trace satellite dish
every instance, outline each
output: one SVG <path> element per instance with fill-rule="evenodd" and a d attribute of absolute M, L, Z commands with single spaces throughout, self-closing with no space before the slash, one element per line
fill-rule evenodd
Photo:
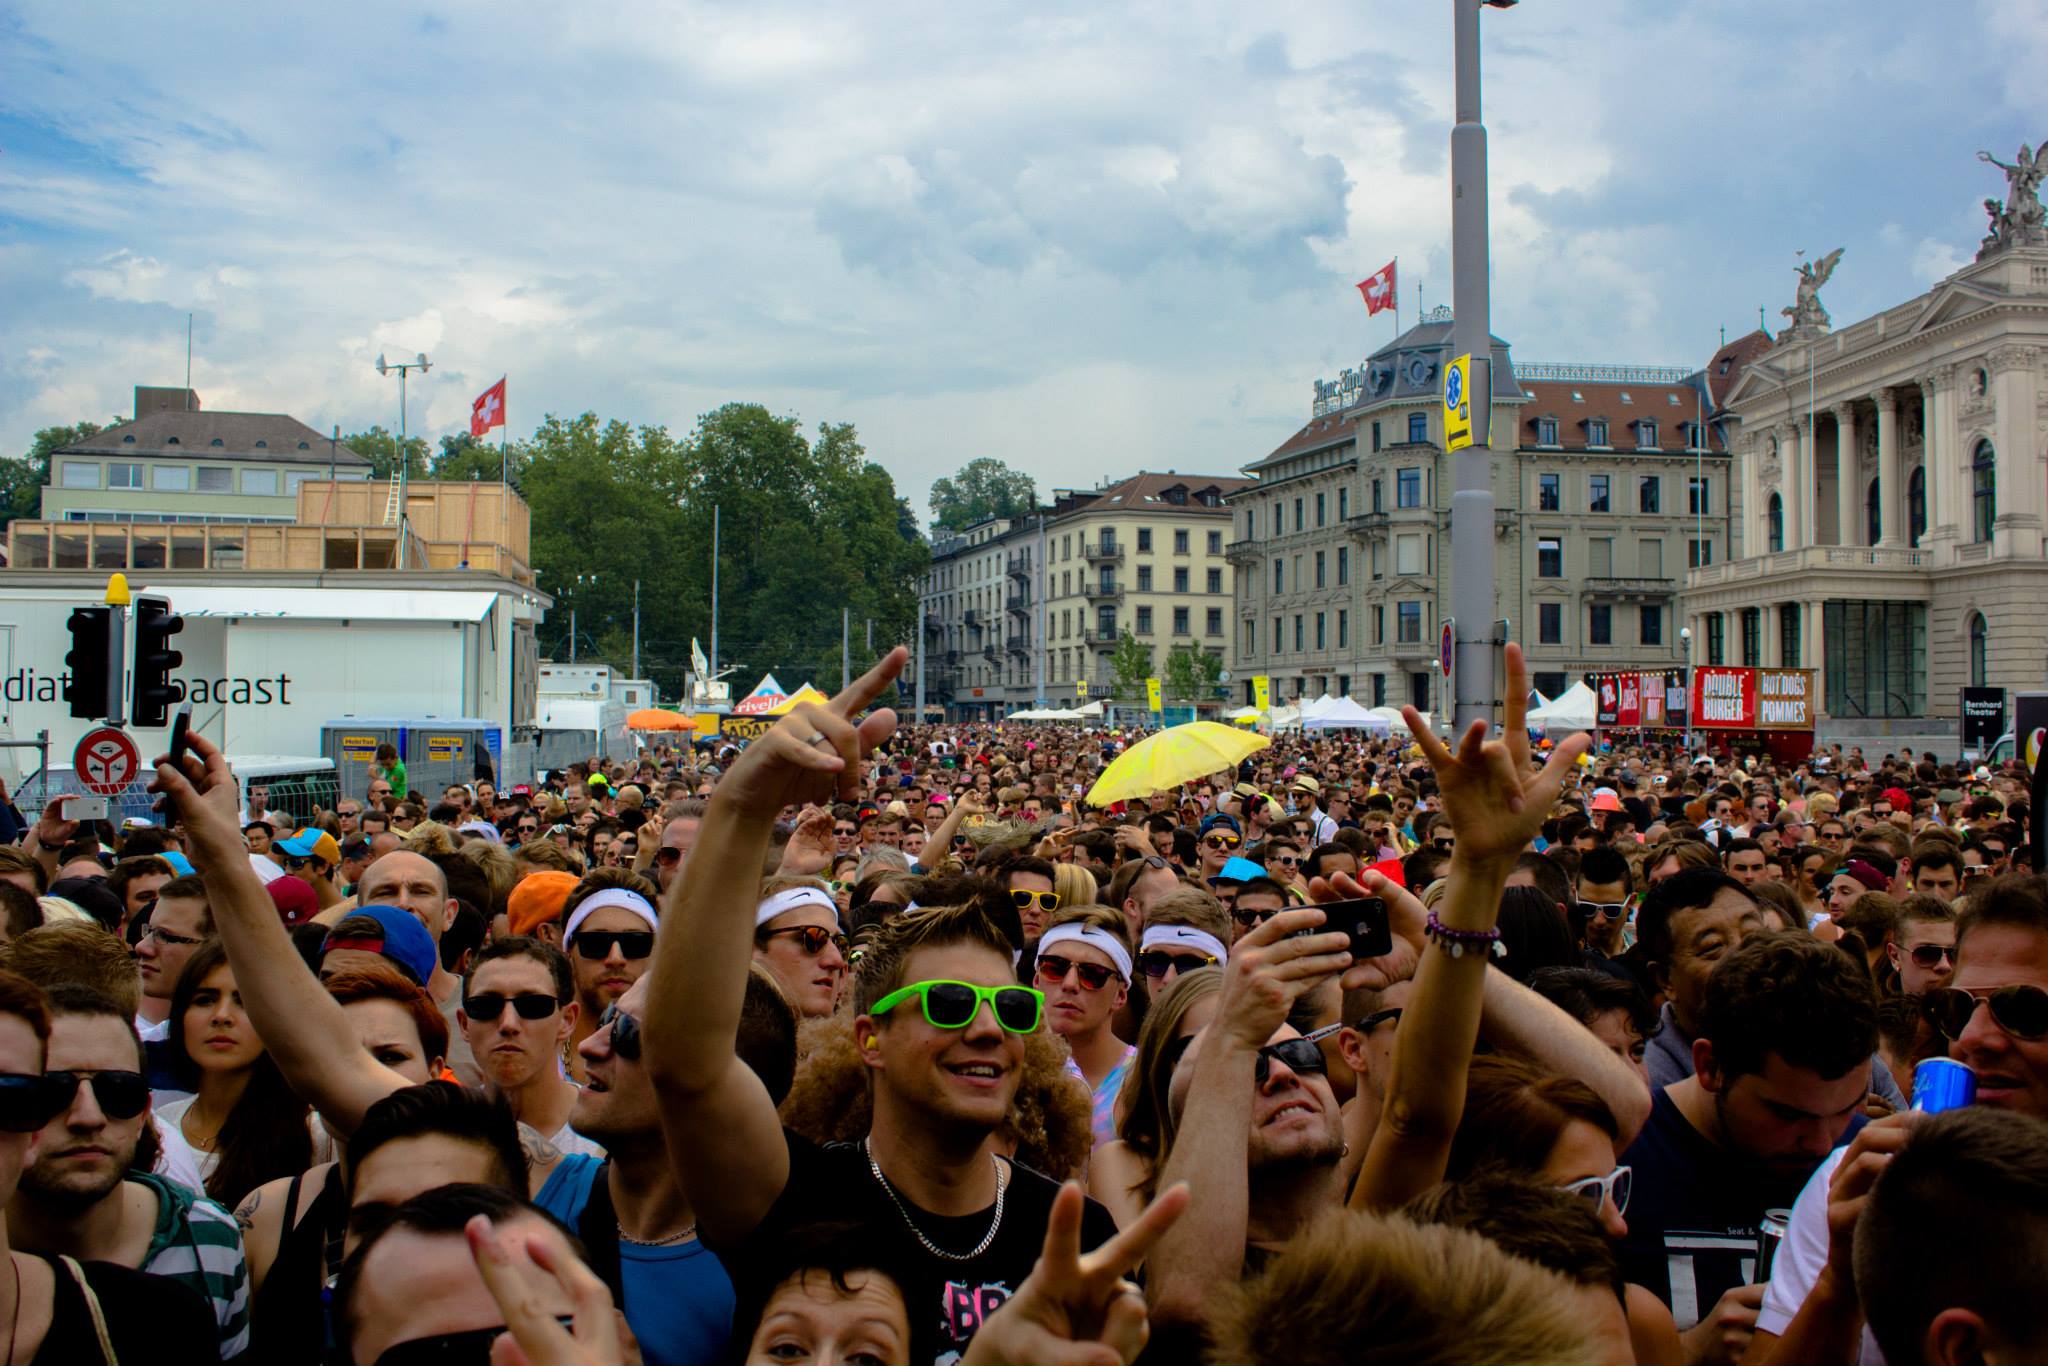
<path fill-rule="evenodd" d="M 375 368 L 380 375 L 386 374 L 388 369 L 385 358 L 381 352 L 375 364 Z"/>

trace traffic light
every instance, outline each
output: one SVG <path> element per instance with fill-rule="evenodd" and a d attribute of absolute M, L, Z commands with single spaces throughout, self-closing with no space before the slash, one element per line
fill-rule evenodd
<path fill-rule="evenodd" d="M 136 598 L 136 626 L 132 723 L 139 728 L 159 728 L 169 724 L 171 708 L 185 698 L 184 684 L 171 680 L 171 671 L 183 663 L 183 654 L 171 646 L 171 637 L 183 630 L 182 618 L 172 613 L 168 600 L 155 598 Z"/>
<path fill-rule="evenodd" d="M 75 608 L 67 621 L 73 645 L 65 657 L 66 673 L 63 683 L 63 695 L 72 718 L 97 720 L 106 716 L 109 699 L 111 608 L 105 607 Z"/>

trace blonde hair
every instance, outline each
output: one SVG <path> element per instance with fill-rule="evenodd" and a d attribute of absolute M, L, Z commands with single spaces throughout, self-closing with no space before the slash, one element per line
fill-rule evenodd
<path fill-rule="evenodd" d="M 447 826 L 430 820 L 423 820 L 403 836 L 402 849 L 429 857 L 456 854 L 458 850 L 457 842 Z"/>
<path fill-rule="evenodd" d="M 1180 887 L 1161 896 L 1146 910 L 1143 920 L 1143 928 L 1159 925 L 1183 925 L 1206 932 L 1226 944 L 1231 942 L 1233 935 L 1230 919 L 1221 902 L 1207 891 L 1191 887 Z"/>
<path fill-rule="evenodd" d="M 0 968 L 20 975 L 36 983 L 72 983 L 92 988 L 117 1003 L 124 1015 L 132 1018 L 140 1005 L 140 984 L 135 962 L 126 944 L 95 920 L 52 921 L 23 933 L 0 949 Z"/>
<path fill-rule="evenodd" d="M 512 855 L 500 842 L 480 837 L 465 841 L 459 851 L 462 856 L 477 865 L 483 872 L 490 890 L 493 908 L 503 908 L 521 875 Z"/>
<path fill-rule="evenodd" d="M 1510 1255 L 1476 1232 L 1439 1225 L 1423 1226 L 1399 1216 L 1333 1211 L 1314 1222 L 1254 1280 L 1240 1287 L 1221 1287 L 1224 1302 L 1214 1321 L 1215 1361 L 1240 1366 L 1357 1366 L 1360 1362 L 1428 1363 L 1432 1366 L 1575 1366 L 1593 1358 L 1593 1345 L 1571 1283 L 1554 1273 Z"/>
<path fill-rule="evenodd" d="M 1053 890 L 1059 895 L 1062 908 L 1070 908 L 1098 904 L 1099 890 L 1093 874 L 1079 864 L 1062 862 L 1054 865 Z"/>

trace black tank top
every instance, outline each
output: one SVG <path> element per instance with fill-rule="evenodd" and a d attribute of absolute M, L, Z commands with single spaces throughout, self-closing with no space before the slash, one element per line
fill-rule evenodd
<path fill-rule="evenodd" d="M 294 1366 L 323 1360 L 326 1346 L 323 1288 L 329 1276 L 340 1270 L 348 1210 L 339 1163 L 330 1166 L 322 1189 L 302 1216 L 283 1233 L 277 1255 L 252 1303 L 250 1363 L 254 1366 Z M 287 1219 L 298 1205 L 302 1174 L 293 1177 L 286 1192 L 285 1207 Z"/>

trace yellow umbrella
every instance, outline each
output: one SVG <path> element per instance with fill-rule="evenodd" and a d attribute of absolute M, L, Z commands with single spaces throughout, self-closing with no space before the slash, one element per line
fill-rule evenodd
<path fill-rule="evenodd" d="M 1101 806 L 1136 797 L 1146 797 L 1230 768 L 1251 754 L 1270 746 L 1271 739 L 1212 722 L 1195 722 L 1166 729 L 1134 745 L 1110 764 L 1085 799 L 1090 805 Z"/>
<path fill-rule="evenodd" d="M 670 710 L 659 708 L 645 708 L 630 713 L 627 719 L 627 729 L 635 731 L 682 731 L 696 729 L 696 723 L 688 717 Z"/>

